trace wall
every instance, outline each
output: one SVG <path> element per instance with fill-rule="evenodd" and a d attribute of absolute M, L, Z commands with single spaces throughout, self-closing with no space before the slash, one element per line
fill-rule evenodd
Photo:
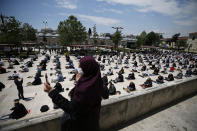
<path fill-rule="evenodd" d="M 154 87 L 152 88 L 146 89 L 146 91 L 142 93 L 133 95 L 133 94 L 128 95 L 119 97 L 120 98 L 106 100 L 102 102 L 102 105 L 100 117 L 100 125 L 101 129 L 107 129 L 127 121 L 131 120 L 157 108 L 165 105 L 184 96 L 186 96 L 192 93 L 197 92 L 197 78 L 189 78 L 186 80 L 181 80 L 171 83 L 166 83 L 169 85 L 162 85 L 158 87 Z M 11 130 L 16 129 L 13 131 L 42 131 L 46 130 L 49 131 L 60 130 L 60 118 L 63 112 L 59 111 L 60 112 L 51 113 L 46 115 L 19 121 L 14 123 L 7 123 L 6 125 L 2 125 L 0 126 L 0 130 L 4 131 L 5 130 Z"/>

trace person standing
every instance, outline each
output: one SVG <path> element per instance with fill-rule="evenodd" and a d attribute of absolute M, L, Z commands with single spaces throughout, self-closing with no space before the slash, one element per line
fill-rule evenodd
<path fill-rule="evenodd" d="M 19 77 L 18 76 L 14 78 L 14 82 L 17 87 L 18 93 L 18 95 L 19 99 L 23 99 L 24 100 L 25 99 L 23 93 L 23 85 L 22 87 L 23 82 L 23 78 L 22 77 L 20 81 L 19 82 Z"/>
<path fill-rule="evenodd" d="M 77 81 L 75 86 L 72 90 L 71 97 L 71 101 L 70 101 L 62 96 L 58 91 L 53 89 L 50 85 L 49 83 L 45 83 L 44 86 L 44 91 L 48 93 L 53 102 L 60 108 L 64 111 L 64 114 L 62 118 L 61 125 L 61 130 L 64 131 L 95 131 L 99 131 L 99 117 L 102 97 L 104 93 L 103 83 L 101 77 L 100 69 L 99 65 L 92 56 L 86 56 L 82 58 L 81 57 L 79 64 L 79 68 L 81 68 L 83 72 L 84 73 L 77 73 L 76 76 L 76 81 Z"/>

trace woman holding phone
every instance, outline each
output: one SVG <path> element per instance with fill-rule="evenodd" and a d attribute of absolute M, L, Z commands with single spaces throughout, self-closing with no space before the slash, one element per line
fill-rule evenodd
<path fill-rule="evenodd" d="M 64 110 L 64 114 L 62 118 L 61 126 L 61 130 L 64 131 L 81 131 L 79 130 L 86 131 L 98 131 L 99 129 L 99 118 L 101 103 L 103 93 L 104 95 L 103 87 L 103 83 L 101 77 L 100 69 L 99 65 L 92 56 L 86 56 L 82 58 L 81 58 L 79 62 L 79 68 L 76 75 L 76 84 L 74 88 L 72 90 L 71 99 L 70 101 L 65 98 L 50 86 L 50 85 L 47 81 L 44 85 L 44 91 L 49 93 L 49 96 L 55 104 L 59 107 Z"/>

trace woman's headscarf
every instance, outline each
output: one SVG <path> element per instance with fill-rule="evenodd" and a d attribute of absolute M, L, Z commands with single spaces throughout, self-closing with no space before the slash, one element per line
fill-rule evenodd
<path fill-rule="evenodd" d="M 80 62 L 80 66 L 82 69 L 82 70 L 84 73 L 78 81 L 75 87 L 74 93 L 74 97 L 79 103 L 94 107 L 100 106 L 101 102 L 101 98 L 103 91 L 103 83 L 101 78 L 100 67 L 99 65 L 92 56 L 86 56 L 82 58 L 81 58 L 79 62 Z"/>

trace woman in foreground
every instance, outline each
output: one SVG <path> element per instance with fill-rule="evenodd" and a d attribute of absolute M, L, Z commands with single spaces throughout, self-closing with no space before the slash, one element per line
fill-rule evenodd
<path fill-rule="evenodd" d="M 59 107 L 64 110 L 64 114 L 62 118 L 61 125 L 61 130 L 64 131 L 98 131 L 99 129 L 99 117 L 101 105 L 102 96 L 103 92 L 103 83 L 101 77 L 100 69 L 99 65 L 92 56 L 86 56 L 82 58 L 81 58 L 79 62 L 79 69 L 80 67 L 83 73 L 77 73 L 76 77 L 76 81 L 77 81 L 75 86 L 72 90 L 71 96 L 71 100 L 70 101 L 65 98 L 55 90 L 51 87 L 49 83 L 45 83 L 44 92 L 48 92 L 49 96 L 55 104 Z"/>

